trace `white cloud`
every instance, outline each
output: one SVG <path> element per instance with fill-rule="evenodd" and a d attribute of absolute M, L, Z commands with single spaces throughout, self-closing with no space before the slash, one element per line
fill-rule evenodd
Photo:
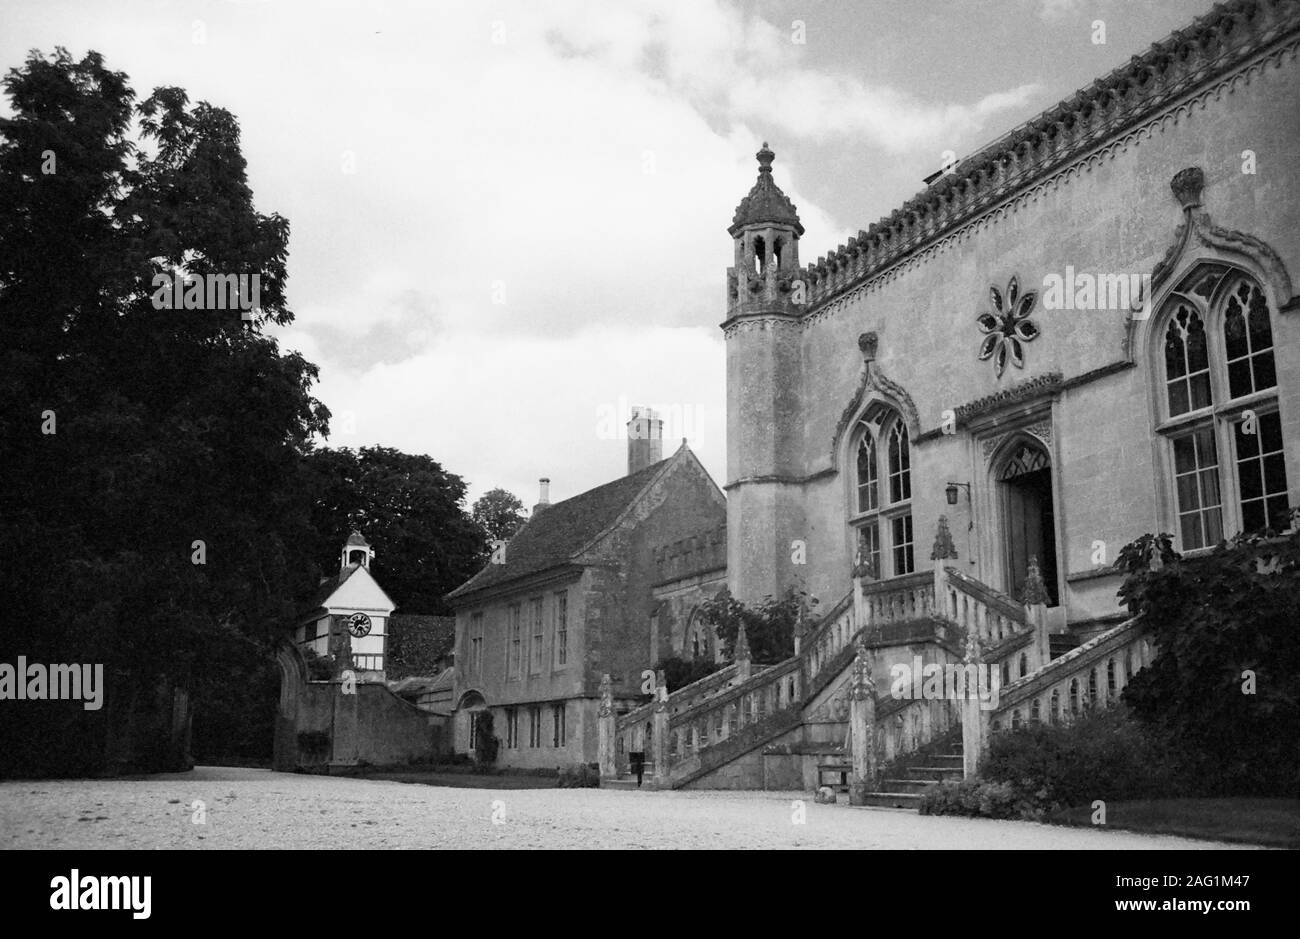
<path fill-rule="evenodd" d="M 721 0 L 596 2 L 592 0 L 502 0 L 490 5 L 468 2 L 431 5 L 166 3 L 96 7 L 93 15 L 70 8 L 20 5 L 15 38 L 0 44 L 12 65 L 29 46 L 100 49 L 142 96 L 159 84 L 175 84 L 238 115 L 257 206 L 291 219 L 289 299 L 299 319 L 284 341 L 322 367 L 318 395 L 335 411 L 336 444 L 382 443 L 434 456 L 480 491 L 502 484 L 532 504 L 538 475 L 550 475 L 558 499 L 623 472 L 623 442 L 596 439 L 596 408 L 626 402 L 688 406 L 711 413 L 689 437 L 718 482 L 724 482 L 722 424 L 725 378 L 719 322 L 724 318 L 723 277 L 733 252 L 725 226 L 755 177 L 754 151 L 765 138 L 777 149 L 776 179 L 797 204 L 811 244 L 834 245 L 858 228 L 805 196 L 809 168 L 794 164 L 781 140 L 845 140 L 892 155 L 940 144 L 1021 103 L 1033 89 L 1021 86 L 966 103 L 935 103 L 823 68 L 782 28 Z M 339 433 L 347 411 L 355 412 L 356 434 Z M 195 19 L 205 22 L 206 43 L 192 42 Z"/>
<path fill-rule="evenodd" d="M 319 391 L 333 411 L 331 446 L 388 445 L 411 452 L 429 452 L 449 469 L 467 477 L 473 498 L 498 484 L 514 492 L 530 505 L 536 501 L 538 477 L 552 479 L 552 500 L 559 501 L 626 472 L 625 424 L 631 404 L 655 405 L 666 419 L 664 447 L 666 457 L 680 445 L 683 435 L 721 485 L 725 451 L 725 363 L 721 337 L 713 330 L 594 326 L 564 339 L 521 335 L 490 336 L 461 333 L 397 364 L 378 364 L 359 374 L 336 369 L 323 373 Z M 298 348 L 309 358 L 320 351 L 309 337 L 292 333 L 284 338 L 285 348 Z"/>
<path fill-rule="evenodd" d="M 1086 0 L 1038 0 L 1040 17 L 1047 20 L 1061 19 L 1072 14 L 1083 6 Z"/>

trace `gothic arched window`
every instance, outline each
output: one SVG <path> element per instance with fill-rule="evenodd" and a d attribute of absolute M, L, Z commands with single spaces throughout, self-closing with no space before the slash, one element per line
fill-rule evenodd
<path fill-rule="evenodd" d="M 870 433 L 863 433 L 858 449 L 857 458 L 857 512 L 876 511 L 879 507 L 879 489 L 878 485 L 879 469 L 876 443 Z"/>
<path fill-rule="evenodd" d="M 889 502 L 894 503 L 909 500 L 911 494 L 910 471 L 910 452 L 906 426 L 901 421 L 895 420 L 889 432 Z"/>
<path fill-rule="evenodd" d="M 914 570 L 910 454 L 908 430 L 898 413 L 877 405 L 859 422 L 856 433 L 856 459 L 851 518 L 857 544 L 857 561 L 868 569 L 869 575 L 878 578 L 908 574 Z"/>
<path fill-rule="evenodd" d="M 1160 431 L 1164 438 L 1181 546 L 1184 551 L 1211 546 L 1234 531 L 1286 530 L 1289 512 L 1281 418 L 1278 409 L 1271 312 L 1262 286 L 1247 274 L 1222 264 L 1202 264 L 1191 271 L 1164 303 L 1157 321 L 1163 349 Z"/>

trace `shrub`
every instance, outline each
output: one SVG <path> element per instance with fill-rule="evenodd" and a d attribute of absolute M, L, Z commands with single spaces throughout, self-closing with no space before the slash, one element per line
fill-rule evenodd
<path fill-rule="evenodd" d="M 335 677 L 338 667 L 335 658 L 329 654 L 321 655 L 309 648 L 304 648 L 303 653 L 306 662 L 309 681 L 328 681 Z"/>
<path fill-rule="evenodd" d="M 1061 725 L 1039 724 L 993 733 L 976 779 L 940 785 L 923 794 L 919 810 L 924 814 L 1041 820 L 1055 810 L 1098 800 L 1117 801 L 1180 795 L 1168 747 L 1133 718 L 1122 705 L 1103 711 L 1086 712 L 1074 721 Z"/>
<path fill-rule="evenodd" d="M 1087 711 L 1071 723 L 1059 725 L 1041 724 L 993 733 L 980 768 L 980 779 L 1012 785 L 1022 797 L 1041 808 L 1086 804 L 1096 799 L 1117 800 L 1167 796 L 1177 789 L 1166 745 L 1136 721 L 1123 706 L 1097 711 Z"/>
<path fill-rule="evenodd" d="M 1119 595 L 1133 614 L 1141 614 L 1158 654 L 1153 663 L 1137 673 L 1122 696 L 1137 718 L 1174 744 L 1181 776 L 1194 782 L 1196 795 L 1295 795 L 1300 772 L 1300 662 L 1300 515 L 1295 515 L 1289 535 L 1243 535 L 1217 545 L 1208 555 L 1185 560 L 1172 549 L 1169 535 L 1145 535 L 1123 549 L 1116 566 L 1127 574 Z"/>
<path fill-rule="evenodd" d="M 701 622 L 714 627 L 727 656 L 734 659 L 734 648 L 740 625 L 744 624 L 752 661 L 757 664 L 776 664 L 794 655 L 794 634 L 797 624 L 805 620 L 818 601 L 792 586 L 779 600 L 767 595 L 753 608 L 734 598 L 726 590 L 700 606 Z"/>
<path fill-rule="evenodd" d="M 664 675 L 664 683 L 670 694 L 721 669 L 723 665 L 709 660 L 701 659 L 686 659 L 673 655 L 660 660 L 654 667 L 656 672 L 662 671 Z M 651 700 L 650 695 L 645 700 Z"/>
<path fill-rule="evenodd" d="M 1040 810 L 1020 794 L 1014 786 L 1008 783 L 998 783 L 975 779 L 953 783 L 944 783 L 929 789 L 922 795 L 919 806 L 919 813 L 925 815 L 957 815 L 1000 819 L 1041 817 Z"/>
<path fill-rule="evenodd" d="M 562 767 L 559 772 L 558 783 L 558 788 L 598 788 L 600 783 L 599 771 L 584 763 L 576 763 Z"/>

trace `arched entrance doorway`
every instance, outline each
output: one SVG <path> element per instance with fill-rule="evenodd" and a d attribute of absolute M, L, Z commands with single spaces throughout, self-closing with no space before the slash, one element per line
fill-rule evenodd
<path fill-rule="evenodd" d="M 1056 529 L 1050 455 L 1041 444 L 1027 437 L 1019 437 L 1004 449 L 994 468 L 1000 501 L 1005 579 L 1003 589 L 1017 600 L 1023 599 L 1030 558 L 1036 557 L 1051 608 L 1059 604 Z"/>
<path fill-rule="evenodd" d="M 472 753 L 477 743 L 477 727 L 476 720 L 478 713 L 487 709 L 486 701 L 481 693 L 471 690 L 463 694 L 456 708 L 455 731 L 455 751 L 462 753 Z"/>

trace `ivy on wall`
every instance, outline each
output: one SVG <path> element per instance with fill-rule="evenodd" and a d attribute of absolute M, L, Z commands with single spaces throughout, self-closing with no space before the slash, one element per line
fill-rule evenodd
<path fill-rule="evenodd" d="M 1268 794 L 1293 796 L 1300 792 L 1300 635 L 1300 523 L 1300 513 L 1293 513 L 1290 534 L 1244 535 L 1219 544 L 1208 554 L 1186 559 L 1174 551 L 1169 535 L 1146 535 L 1122 549 L 1117 566 L 1128 575 L 1118 594 L 1133 614 L 1143 616 L 1158 653 L 1153 663 L 1139 672 L 1125 689 L 1123 698 L 1138 718 L 1159 731 L 1174 748 L 1181 776 L 1204 794 Z"/>

